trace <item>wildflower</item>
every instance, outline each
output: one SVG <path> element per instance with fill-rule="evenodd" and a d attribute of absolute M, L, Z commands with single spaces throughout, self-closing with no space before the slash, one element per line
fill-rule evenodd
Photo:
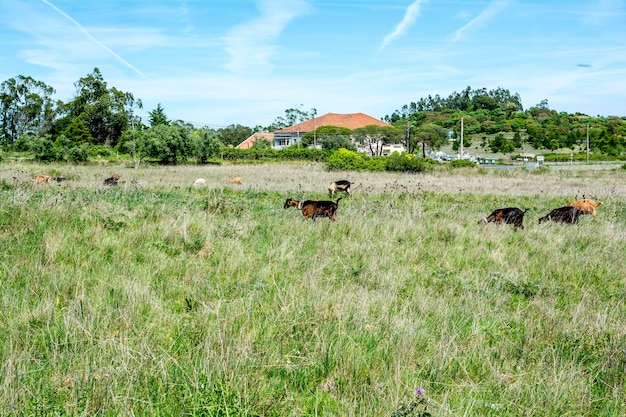
<path fill-rule="evenodd" d="M 417 388 L 415 388 L 415 394 L 417 397 L 421 397 L 425 395 L 425 390 L 423 388 L 419 387 Z"/>

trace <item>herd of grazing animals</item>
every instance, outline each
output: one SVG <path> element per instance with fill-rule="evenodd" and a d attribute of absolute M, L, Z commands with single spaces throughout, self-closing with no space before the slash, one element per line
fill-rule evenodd
<path fill-rule="evenodd" d="M 544 216 L 539 218 L 538 222 L 541 224 L 550 221 L 561 223 L 578 224 L 579 216 L 587 214 L 593 215 L 592 217 L 597 218 L 597 207 L 604 202 L 586 199 L 583 195 L 583 200 L 575 200 L 571 201 L 565 206 L 554 209 Z M 528 209 L 523 211 L 520 208 L 510 207 L 509 208 L 497 209 L 492 212 L 488 217 L 479 221 L 478 224 L 485 224 L 489 222 L 504 224 L 514 224 L 514 230 L 519 228 L 523 229 L 523 219 L 524 215 Z"/>
<path fill-rule="evenodd" d="M 579 216 L 588 214 L 597 219 L 597 208 L 604 202 L 587 199 L 584 195 L 582 200 L 572 200 L 565 206 L 554 209 L 544 216 L 540 217 L 538 221 L 540 224 L 550 221 L 561 223 L 578 224 Z M 300 201 L 289 197 L 284 204 L 284 209 L 294 207 L 302 212 L 305 220 L 310 219 L 314 221 L 319 217 L 327 217 L 332 221 L 337 221 L 337 211 L 341 197 L 335 201 L 323 200 L 310 200 Z M 494 223 L 499 224 L 512 224 L 514 229 L 524 229 L 523 222 L 524 216 L 528 209 L 524 210 L 516 207 L 497 208 L 487 217 L 478 221 L 478 224 Z M 348 196 L 352 195 L 350 191 L 351 182 L 347 180 L 339 180 L 331 183 L 328 188 L 329 195 L 332 199 L 337 192 L 345 192 Z M 45 184 L 55 182 L 60 183 L 66 181 L 66 178 L 46 175 L 39 175 L 34 179 L 35 184 Z M 117 186 L 121 175 L 113 174 L 104 180 L 103 185 L 108 186 Z M 243 184 L 243 177 L 233 177 L 228 182 L 235 184 Z M 206 184 L 206 179 L 200 178 L 194 181 L 195 186 Z"/>

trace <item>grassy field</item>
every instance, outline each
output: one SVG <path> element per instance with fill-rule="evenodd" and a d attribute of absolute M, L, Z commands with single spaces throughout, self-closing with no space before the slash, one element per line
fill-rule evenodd
<path fill-rule="evenodd" d="M 446 170 L 416 175 L 381 173 L 333 173 L 311 164 L 154 167 L 38 165 L 3 162 L 0 175 L 0 415 L 243 416 L 626 416 L 626 169 L 505 171 L 473 169 Z M 337 223 L 324 219 L 305 222 L 296 209 L 282 209 L 286 197 L 326 199 L 328 182 L 345 178 L 354 181 L 353 196 L 340 200 Z M 539 217 L 581 195 L 603 201 L 597 221 L 586 215 L 577 226 L 537 223 Z M 476 224 L 494 209 L 511 205 L 527 209 L 524 230 L 513 231 L 512 227 Z M 69 178 L 62 184 L 34 185 L 32 179 L 42 173 Z M 101 182 L 113 172 L 121 174 L 120 187 L 104 187 Z M 234 176 L 244 177 L 243 186 L 227 183 Z M 201 187 L 191 185 L 200 176 L 208 181 Z"/>

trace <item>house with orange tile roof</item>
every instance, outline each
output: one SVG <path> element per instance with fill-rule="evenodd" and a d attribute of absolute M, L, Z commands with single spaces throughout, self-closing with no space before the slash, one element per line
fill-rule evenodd
<path fill-rule="evenodd" d="M 286 147 L 300 142 L 305 133 L 312 132 L 322 126 L 333 126 L 346 128 L 352 130 L 365 127 L 370 125 L 383 126 L 391 126 L 380 120 L 363 113 L 342 114 L 332 113 L 328 113 L 320 117 L 313 118 L 303 122 L 278 130 L 274 132 L 274 149 L 282 149 Z"/>
<path fill-rule="evenodd" d="M 242 149 L 247 149 L 251 147 L 255 140 L 260 139 L 273 140 L 273 148 L 279 150 L 292 145 L 299 143 L 304 135 L 322 126 L 333 126 L 346 128 L 352 130 L 372 125 L 384 127 L 391 126 L 387 123 L 363 113 L 342 114 L 332 113 L 328 113 L 322 116 L 313 118 L 291 126 L 272 132 L 263 132 L 255 133 L 236 147 Z"/>

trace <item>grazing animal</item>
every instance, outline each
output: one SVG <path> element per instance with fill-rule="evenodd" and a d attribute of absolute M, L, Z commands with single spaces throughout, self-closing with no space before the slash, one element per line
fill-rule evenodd
<path fill-rule="evenodd" d="M 244 180 L 243 178 L 239 177 L 234 177 L 229 180 L 230 183 L 237 184 L 243 184 Z"/>
<path fill-rule="evenodd" d="M 579 209 L 582 213 L 580 214 L 591 214 L 593 218 L 597 218 L 597 214 L 596 209 L 600 205 L 604 203 L 600 201 L 597 202 L 593 200 L 585 199 L 583 195 L 583 200 L 575 200 L 568 202 L 567 206 L 575 207 Z"/>
<path fill-rule="evenodd" d="M 35 183 L 38 184 L 44 184 L 49 183 L 53 181 L 53 177 L 52 176 L 44 175 L 40 175 L 35 178 Z"/>
<path fill-rule="evenodd" d="M 514 224 L 514 230 L 519 228 L 523 229 L 523 219 L 525 214 L 528 209 L 524 210 L 514 207 L 508 207 L 494 210 L 489 216 L 483 219 L 478 222 L 480 224 L 487 224 L 488 222 L 492 222 L 502 224 Z"/>
<path fill-rule="evenodd" d="M 61 183 L 67 181 L 67 178 L 63 177 L 57 177 L 45 175 L 40 175 L 35 178 L 35 183 L 38 184 L 45 184 L 54 182 Z"/>
<path fill-rule="evenodd" d="M 539 221 L 540 224 L 549 221 L 553 221 L 563 223 L 578 224 L 578 220 L 582 212 L 577 207 L 571 206 L 564 206 L 553 210 L 548 214 L 540 218 Z"/>
<path fill-rule="evenodd" d="M 104 180 L 104 185 L 111 186 L 117 186 L 118 184 L 119 178 L 122 176 L 119 174 L 114 174 L 110 177 Z"/>
<path fill-rule="evenodd" d="M 347 180 L 340 180 L 334 182 L 330 184 L 328 188 L 330 196 L 332 199 L 334 196 L 335 192 L 342 191 L 346 192 L 347 194 L 351 196 L 350 188 L 351 184 L 351 182 Z"/>
<path fill-rule="evenodd" d="M 193 185 L 196 186 L 204 185 L 206 182 L 207 181 L 203 178 L 199 178 L 194 181 Z"/>
<path fill-rule="evenodd" d="M 294 207 L 298 209 L 301 209 L 302 205 L 299 201 L 291 198 L 288 198 L 285 203 L 284 205 L 284 209 L 286 209 L 290 207 Z"/>
<path fill-rule="evenodd" d="M 327 217 L 332 221 L 337 221 L 337 217 L 336 212 L 338 208 L 338 203 L 342 198 L 340 197 L 336 202 L 321 200 L 322 201 L 307 200 L 303 202 L 290 198 L 287 199 L 284 205 L 284 208 L 295 207 L 301 210 L 305 220 L 311 218 L 314 222 L 317 217 Z"/>

